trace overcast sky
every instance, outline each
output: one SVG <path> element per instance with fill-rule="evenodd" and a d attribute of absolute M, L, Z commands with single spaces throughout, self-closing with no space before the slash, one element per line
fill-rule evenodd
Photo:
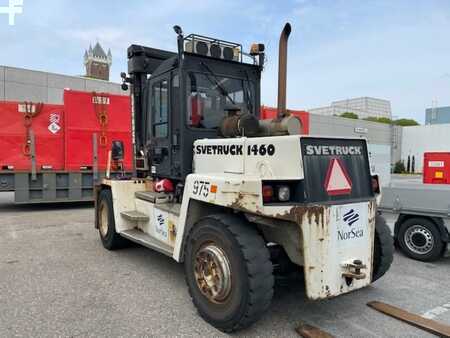
<path fill-rule="evenodd" d="M 390 100 L 395 117 L 413 117 L 423 124 L 425 108 L 431 106 L 434 99 L 440 105 L 450 105 L 450 0 L 432 1 L 383 0 L 377 1 L 343 0 L 315 0 L 269 1 L 219 0 L 215 1 L 185 0 L 150 1 L 140 0 L 117 1 L 68 0 L 24 0 L 23 14 L 16 16 L 15 26 L 8 26 L 8 16 L 0 13 L 0 64 L 72 75 L 84 74 L 83 63 L 83 51 L 98 40 L 106 49 L 111 48 L 113 55 L 112 80 L 119 81 L 119 72 L 126 70 L 126 49 L 132 42 L 162 49 L 176 50 L 176 37 L 172 29 L 173 24 L 179 24 L 186 33 L 196 33 L 242 43 L 247 50 L 252 42 L 265 42 L 268 55 L 267 66 L 263 74 L 262 91 L 262 103 L 274 106 L 276 102 L 277 47 L 279 35 L 284 23 L 289 20 L 293 29 L 290 39 L 288 65 L 288 107 L 292 109 L 305 109 L 328 105 L 334 100 L 363 96 L 371 96 Z M 8 5 L 8 0 L 0 0 L 0 6 Z"/>

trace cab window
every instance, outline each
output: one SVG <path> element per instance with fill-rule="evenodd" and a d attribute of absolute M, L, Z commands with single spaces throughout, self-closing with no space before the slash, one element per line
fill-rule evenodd
<path fill-rule="evenodd" d="M 208 74 L 190 72 L 187 78 L 187 123 L 189 127 L 198 128 L 217 129 L 226 114 L 226 106 L 232 104 L 238 107 L 241 111 L 253 113 L 255 93 L 254 85 L 251 81 Z"/>
<path fill-rule="evenodd" d="M 153 84 L 152 89 L 152 113 L 153 133 L 154 137 L 168 137 L 168 80 L 163 80 Z"/>

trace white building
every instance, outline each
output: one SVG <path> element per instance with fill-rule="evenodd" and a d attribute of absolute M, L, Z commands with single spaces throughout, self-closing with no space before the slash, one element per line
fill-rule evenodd
<path fill-rule="evenodd" d="M 450 152 L 450 124 L 437 124 L 435 125 L 414 126 L 408 127 L 403 127 L 402 130 L 401 153 L 401 159 L 406 166 L 409 155 L 412 162 L 413 155 L 415 162 L 415 172 L 419 173 L 422 172 L 423 166 L 423 156 L 424 152 Z"/>
<path fill-rule="evenodd" d="M 309 109 L 308 111 L 311 113 L 330 116 L 337 115 L 347 112 L 351 112 L 357 114 L 360 119 L 371 117 L 385 117 L 390 119 L 392 116 L 391 107 L 391 103 L 387 100 L 369 97 L 361 97 L 336 101 L 335 101 L 329 106 Z"/>

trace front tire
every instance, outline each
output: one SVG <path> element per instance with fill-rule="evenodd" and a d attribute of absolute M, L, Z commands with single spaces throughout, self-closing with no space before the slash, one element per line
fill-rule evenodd
<path fill-rule="evenodd" d="M 235 215 L 220 214 L 206 217 L 197 222 L 191 231 L 187 240 L 184 266 L 187 284 L 194 304 L 203 319 L 218 329 L 225 332 L 233 332 L 247 327 L 259 319 L 265 311 L 269 308 L 273 294 L 274 280 L 269 252 L 263 239 L 253 227 Z"/>
<path fill-rule="evenodd" d="M 97 212 L 98 226 L 99 234 L 103 245 L 105 249 L 111 250 L 115 250 L 124 247 L 128 242 L 116 232 L 113 205 L 112 194 L 110 189 L 102 189 L 99 195 Z"/>
<path fill-rule="evenodd" d="M 427 219 L 418 217 L 409 219 L 402 223 L 399 229 L 398 236 L 398 243 L 402 251 L 411 258 L 421 261 L 434 261 L 440 258 L 442 254 L 444 243 L 441 239 L 440 232 L 434 223 Z"/>

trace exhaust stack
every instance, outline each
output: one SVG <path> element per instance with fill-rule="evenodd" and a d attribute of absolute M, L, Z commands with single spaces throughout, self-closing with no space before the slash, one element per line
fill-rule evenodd
<path fill-rule="evenodd" d="M 287 75 L 287 53 L 288 39 L 291 32 L 291 27 L 290 23 L 286 23 L 280 36 L 279 45 L 279 52 L 278 87 L 278 99 L 277 112 L 278 118 L 282 118 L 288 115 L 286 107 L 286 97 Z"/>
<path fill-rule="evenodd" d="M 247 136 L 247 137 L 266 136 L 297 135 L 302 133 L 303 126 L 301 120 L 287 111 L 286 104 L 287 70 L 287 46 L 288 38 L 291 32 L 291 25 L 286 22 L 281 34 L 279 44 L 279 61 L 278 84 L 278 94 L 277 117 L 272 119 L 268 119 L 255 121 L 251 114 L 236 114 L 225 117 L 221 124 L 219 132 L 222 137 L 234 137 Z"/>

